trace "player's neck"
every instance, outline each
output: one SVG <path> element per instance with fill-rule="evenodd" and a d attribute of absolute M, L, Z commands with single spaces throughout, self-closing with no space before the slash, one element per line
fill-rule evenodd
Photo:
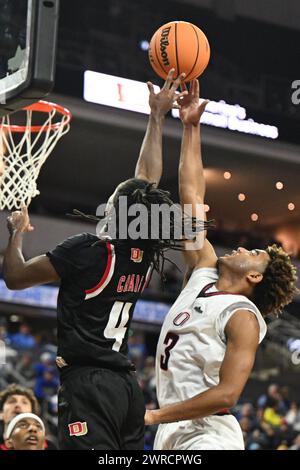
<path fill-rule="evenodd" d="M 216 287 L 219 291 L 228 292 L 235 294 L 241 294 L 250 297 L 252 293 L 252 288 L 245 284 L 244 280 L 239 277 L 223 275 L 221 273 L 218 280 L 216 283 Z"/>

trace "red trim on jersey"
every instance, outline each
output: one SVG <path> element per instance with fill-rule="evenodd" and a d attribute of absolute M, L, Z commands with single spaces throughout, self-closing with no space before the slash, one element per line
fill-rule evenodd
<path fill-rule="evenodd" d="M 110 271 L 111 266 L 112 262 L 112 248 L 110 243 L 108 242 L 107 241 L 106 246 L 108 254 L 108 258 L 105 271 L 101 279 L 98 284 L 94 287 L 85 291 L 86 294 L 89 294 L 94 292 L 102 286 L 107 278 Z"/>
<path fill-rule="evenodd" d="M 230 409 L 229 408 L 225 408 L 218 411 L 218 412 L 213 415 L 221 416 L 231 414 L 230 411 Z"/>
<path fill-rule="evenodd" d="M 216 284 L 213 282 L 204 287 L 201 291 L 197 297 L 209 297 L 219 295 L 242 295 L 240 294 L 235 294 L 230 292 L 220 291 L 208 293 L 206 291 Z"/>

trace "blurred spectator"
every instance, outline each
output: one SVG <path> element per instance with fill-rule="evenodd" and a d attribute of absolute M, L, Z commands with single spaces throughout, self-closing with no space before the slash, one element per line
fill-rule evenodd
<path fill-rule="evenodd" d="M 31 335 L 31 330 L 29 326 L 25 324 L 21 324 L 19 330 L 19 332 L 14 334 L 9 335 L 10 343 L 11 341 L 11 346 L 18 350 L 30 350 L 35 348 L 36 344 L 36 342 L 32 334 Z"/>
<path fill-rule="evenodd" d="M 8 337 L 6 321 L 4 319 L 0 318 L 0 340 L 4 341 L 7 345 L 9 343 L 9 339 Z"/>
<path fill-rule="evenodd" d="M 16 363 L 15 369 L 18 373 L 22 375 L 26 382 L 28 387 L 31 388 L 34 386 L 35 380 L 35 371 L 33 367 L 32 360 L 32 355 L 28 352 L 24 352 L 21 356 L 20 360 Z"/>
<path fill-rule="evenodd" d="M 257 403 L 258 407 L 261 408 L 272 407 L 280 402 L 282 398 L 279 392 L 279 386 L 276 384 L 270 384 L 268 388 L 267 393 L 260 396 Z"/>
<path fill-rule="evenodd" d="M 249 450 L 260 450 L 263 448 L 264 444 L 265 438 L 263 434 L 260 430 L 261 429 L 256 429 L 248 436 L 244 436 L 245 444 L 245 448 Z"/>
<path fill-rule="evenodd" d="M 52 354 L 48 352 L 43 352 L 40 357 L 40 361 L 34 365 L 34 369 L 36 373 L 36 382 L 34 387 L 34 391 L 37 398 L 44 411 L 44 400 L 49 396 L 56 394 L 59 383 L 58 374 L 57 369 L 55 365 L 55 358 Z"/>
<path fill-rule="evenodd" d="M 300 411 L 297 402 L 293 401 L 290 406 L 290 408 L 287 413 L 285 417 L 285 421 L 290 425 L 297 431 L 300 431 Z"/>
<path fill-rule="evenodd" d="M 263 447 L 264 450 L 269 449 L 275 449 L 278 444 L 278 440 L 276 437 L 275 431 L 273 427 L 270 424 L 262 422 L 261 427 L 263 431 L 263 437 L 262 441 Z"/>
<path fill-rule="evenodd" d="M 43 377 L 44 373 L 47 371 L 52 372 L 56 370 L 55 361 L 55 356 L 49 352 L 45 352 L 40 355 L 40 361 L 38 362 L 33 366 L 37 376 L 37 378 Z"/>
<path fill-rule="evenodd" d="M 273 407 L 266 407 L 263 414 L 263 420 L 267 423 L 271 424 L 273 426 L 278 427 L 282 424 L 283 420 L 282 416 L 278 414 L 277 407 L 275 406 Z"/>
<path fill-rule="evenodd" d="M 249 421 L 250 430 L 252 430 L 258 423 L 257 418 L 256 420 L 256 415 L 254 407 L 251 403 L 244 403 L 241 407 L 239 411 L 236 416 L 239 421 L 243 418 L 247 418 Z"/>
<path fill-rule="evenodd" d="M 54 370 L 45 370 L 42 376 L 38 377 L 35 384 L 34 391 L 37 398 L 43 409 L 44 410 L 45 399 L 49 396 L 56 394 L 59 384 L 59 380 L 57 374 Z"/>
<path fill-rule="evenodd" d="M 240 426 L 242 430 L 243 434 L 245 434 L 245 435 L 250 432 L 251 428 L 251 423 L 249 418 L 247 417 L 242 417 L 239 421 Z"/>
<path fill-rule="evenodd" d="M 285 420 L 285 418 L 284 418 L 282 423 L 277 431 L 278 439 L 279 439 L 281 443 L 287 443 L 285 444 L 290 445 L 292 444 L 295 433 L 293 429 Z"/>
<path fill-rule="evenodd" d="M 289 410 L 291 405 L 291 401 L 289 397 L 289 388 L 288 386 L 284 386 L 280 388 L 280 392 L 281 398 L 279 412 L 280 410 L 280 413 L 284 414 Z"/>

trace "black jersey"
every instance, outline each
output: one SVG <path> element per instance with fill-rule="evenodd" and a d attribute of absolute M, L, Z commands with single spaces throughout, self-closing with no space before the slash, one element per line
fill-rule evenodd
<path fill-rule="evenodd" d="M 58 356 L 62 357 L 68 365 L 93 365 L 113 369 L 128 369 L 132 367 L 130 362 L 126 356 L 127 350 L 128 331 L 133 314 L 134 306 L 148 282 L 151 272 L 151 266 L 148 258 L 143 250 L 131 243 L 120 243 L 113 245 L 109 241 L 99 244 L 99 239 L 94 235 L 85 233 L 67 239 L 47 254 L 51 262 L 61 279 L 61 283 L 59 291 L 57 311 L 58 315 Z"/>

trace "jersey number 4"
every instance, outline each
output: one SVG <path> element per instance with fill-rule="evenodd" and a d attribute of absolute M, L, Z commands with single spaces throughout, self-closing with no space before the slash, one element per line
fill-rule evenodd
<path fill-rule="evenodd" d="M 174 347 L 178 341 L 179 337 L 176 333 L 168 332 L 165 338 L 164 343 L 166 345 L 164 353 L 164 355 L 161 355 L 160 360 L 160 368 L 166 371 L 168 370 L 168 365 L 170 357 L 170 352 Z"/>
<path fill-rule="evenodd" d="M 110 312 L 109 319 L 106 327 L 104 331 L 104 337 L 108 339 L 115 339 L 112 349 L 115 351 L 119 351 L 122 345 L 127 329 L 127 325 L 129 320 L 130 314 L 131 302 L 123 303 L 125 302 L 115 301 L 112 308 Z"/>

